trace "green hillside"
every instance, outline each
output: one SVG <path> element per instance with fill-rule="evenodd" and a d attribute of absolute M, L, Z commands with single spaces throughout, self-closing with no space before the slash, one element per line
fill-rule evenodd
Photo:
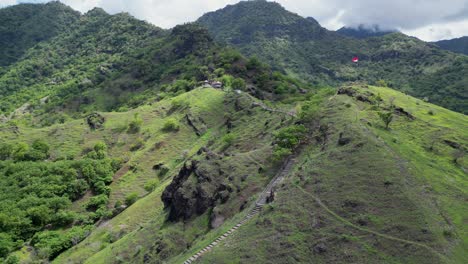
<path fill-rule="evenodd" d="M 67 263 L 367 263 L 463 263 L 468 257 L 467 201 L 468 129 L 466 79 L 467 57 L 450 53 L 397 32 L 363 40 L 340 36 L 323 28 L 312 18 L 304 18 L 286 11 L 279 4 L 251 0 L 203 16 L 198 23 L 179 25 L 169 30 L 162 29 L 123 13 L 110 15 L 98 7 L 82 15 L 57 2 L 33 5 L 17 5 L 0 10 L 11 17 L 0 28 L 10 29 L 16 27 L 11 18 L 18 17 L 22 25 L 44 21 L 55 20 L 45 37 L 7 40 L 5 45 L 18 48 L 0 71 L 0 264 Z M 349 56 L 361 57 L 360 65 L 350 65 Z M 28 27 L 34 36 L 43 36 L 40 28 Z M 456 112 L 431 103 L 452 107 Z"/>
<path fill-rule="evenodd" d="M 447 50 L 454 52 L 461 53 L 467 55 L 468 55 L 468 37 L 467 36 L 448 40 L 443 40 L 435 42 L 433 43 L 441 48 Z"/>
<path fill-rule="evenodd" d="M 245 55 L 256 56 L 288 74 L 316 83 L 336 84 L 345 81 L 366 81 L 373 84 L 382 79 L 392 88 L 407 92 L 416 97 L 422 98 L 428 97 L 429 101 L 456 111 L 467 113 L 466 94 L 467 79 L 461 74 L 457 76 L 462 79 L 457 86 L 452 88 L 450 94 L 445 94 L 446 82 L 435 82 L 427 87 L 425 79 L 438 79 L 441 71 L 449 71 L 455 67 L 464 71 L 468 68 L 468 60 L 466 56 L 453 54 L 440 49 L 436 46 L 400 33 L 393 33 L 378 37 L 359 39 L 343 36 L 338 33 L 324 29 L 314 20 L 304 18 L 288 11 L 277 3 L 260 0 L 256 1 L 244 1 L 204 15 L 197 22 L 206 26 L 218 41 L 225 42 L 238 48 Z M 357 55 L 360 59 L 359 64 L 352 64 L 351 59 Z"/>
<path fill-rule="evenodd" d="M 79 13 L 69 7 L 57 2 L 52 2 L 44 5 L 22 4 L 11 7 L 0 9 L 0 73 L 2 73 L 3 68 L 16 62 L 31 48 L 40 42 L 45 41 L 67 31 L 77 23 L 79 18 Z"/>

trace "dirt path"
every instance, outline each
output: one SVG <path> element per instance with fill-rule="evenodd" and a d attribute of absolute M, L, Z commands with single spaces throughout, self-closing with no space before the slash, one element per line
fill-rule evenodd
<path fill-rule="evenodd" d="M 424 244 L 417 242 L 403 239 L 384 234 L 368 229 L 358 226 L 343 218 L 336 213 L 324 204 L 319 198 L 303 189 L 303 188 L 296 184 L 295 186 L 302 192 L 308 196 L 309 196 L 321 207 L 336 219 L 346 225 L 361 231 L 368 233 L 390 240 L 396 241 L 402 243 L 413 245 L 424 248 L 429 251 L 433 253 L 445 261 L 447 260 L 446 257 L 432 248 Z"/>
<path fill-rule="evenodd" d="M 184 262 L 184 264 L 190 264 L 194 262 L 201 257 L 206 253 L 210 251 L 223 240 L 232 235 L 235 231 L 261 211 L 263 207 L 267 202 L 267 198 L 270 194 L 275 188 L 285 177 L 293 166 L 295 161 L 294 156 L 290 156 L 285 162 L 281 169 L 264 189 L 257 200 L 256 199 L 255 205 L 248 214 L 244 218 L 228 231 L 216 239 L 211 243 L 207 246 L 193 255 Z"/>

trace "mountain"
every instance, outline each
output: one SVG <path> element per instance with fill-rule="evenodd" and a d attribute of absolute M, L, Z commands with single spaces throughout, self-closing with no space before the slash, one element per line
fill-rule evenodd
<path fill-rule="evenodd" d="M 454 52 L 461 53 L 467 55 L 468 55 L 468 36 L 464 36 L 466 37 L 462 37 L 449 40 L 443 40 L 435 42 L 433 43 L 441 48 L 447 50 Z"/>
<path fill-rule="evenodd" d="M 423 93 L 442 86 L 448 88 L 438 92 L 447 105 L 463 102 L 452 95 L 464 90 L 464 58 L 398 33 L 373 38 L 372 42 L 342 36 L 324 29 L 312 18 L 304 19 L 283 9 L 280 5 L 257 1 L 226 7 L 240 24 L 227 20 L 217 36 L 232 28 L 245 34 L 231 35 L 243 50 L 244 55 L 229 42 L 215 39 L 207 29 L 196 23 L 179 25 L 169 30 L 162 29 L 123 13 L 111 15 L 98 8 L 79 15 L 77 21 L 63 31 L 34 45 L 2 70 L 0 77 L 0 263 L 293 263 L 445 263 L 462 263 L 467 257 L 467 179 L 468 116 L 428 103 L 436 95 Z M 421 100 L 388 87 L 383 79 L 374 87 L 365 80 L 383 75 L 411 84 L 412 90 L 430 98 Z M 308 61 L 300 47 L 321 49 L 324 53 L 309 67 L 321 72 L 319 76 L 291 67 Z M 358 53 L 363 63 L 351 66 L 343 56 L 365 48 L 374 58 Z M 426 69 L 425 55 L 452 66 Z M 256 57 L 246 57 L 246 50 L 258 51 L 251 41 L 265 47 Z M 433 73 L 420 72 L 416 79 L 407 79 L 406 72 L 415 68 Z M 30 5 L 33 10 L 54 9 L 55 4 Z M 254 25 L 243 15 L 254 11 L 258 23 Z M 227 18 L 214 12 L 212 22 Z M 349 81 L 357 71 L 363 81 Z M 9 7 L 10 12 L 20 12 L 22 5 Z M 269 15 L 265 7 L 271 7 L 274 18 Z M 375 64 L 365 64 L 370 57 Z"/>
<path fill-rule="evenodd" d="M 357 27 L 343 27 L 337 30 L 336 32 L 344 36 L 354 37 L 355 38 L 362 39 L 372 37 L 377 37 L 386 35 L 392 33 L 397 32 L 394 30 L 381 30 L 379 26 L 377 25 L 370 27 L 368 27 L 364 25 L 360 25 L 356 28 Z"/>
<path fill-rule="evenodd" d="M 31 48 L 41 41 L 45 41 L 55 36 L 68 30 L 73 25 L 78 22 L 79 16 L 79 12 L 75 11 L 69 7 L 57 1 L 38 6 L 33 4 L 22 4 L 1 9 L 0 10 L 0 73 L 2 68 L 16 62 L 30 48 Z"/>
<path fill-rule="evenodd" d="M 462 75 L 458 76 L 456 88 L 444 92 L 445 83 L 435 83 L 429 86 L 423 86 L 420 80 L 429 79 L 450 68 L 466 69 L 468 65 L 467 57 L 446 52 L 433 45 L 397 32 L 378 37 L 363 39 L 350 38 L 323 28 L 314 20 L 303 18 L 286 10 L 276 3 L 261 0 L 257 1 L 244 1 L 204 15 L 197 22 L 206 26 L 218 41 L 228 43 L 239 49 L 246 56 L 255 56 L 267 62 L 275 69 L 316 84 L 334 85 L 341 82 L 363 80 L 373 84 L 382 79 L 390 86 L 421 98 L 426 97 L 430 101 L 460 112 L 466 113 L 467 109 L 465 88 L 468 80 Z M 357 55 L 360 59 L 359 65 L 353 64 L 350 59 Z"/>

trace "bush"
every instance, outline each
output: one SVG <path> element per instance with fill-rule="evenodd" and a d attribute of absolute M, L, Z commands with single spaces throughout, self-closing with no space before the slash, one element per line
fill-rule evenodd
<path fill-rule="evenodd" d="M 105 207 L 106 206 L 108 202 L 108 198 L 107 195 L 103 194 L 102 194 L 90 198 L 90 199 L 86 205 L 86 208 L 89 209 L 95 209 L 95 210 L 101 207 Z"/>
<path fill-rule="evenodd" d="M 296 147 L 305 136 L 306 132 L 307 132 L 306 128 L 302 125 L 291 125 L 293 126 L 286 127 L 282 129 L 275 133 L 274 134 L 275 138 L 275 142 L 278 146 L 278 147 L 287 149 L 291 150 Z"/>
<path fill-rule="evenodd" d="M 384 80 L 381 79 L 376 82 L 376 86 L 383 87 L 388 87 L 388 83 Z"/>
<path fill-rule="evenodd" d="M 137 201 L 139 196 L 138 193 L 134 192 L 133 192 L 129 194 L 125 197 L 125 203 L 128 207 L 129 206 L 133 204 Z"/>
<path fill-rule="evenodd" d="M 166 175 L 169 171 L 170 170 L 169 167 L 168 167 L 164 165 L 160 168 L 159 175 L 161 177 L 162 177 Z"/>
<path fill-rule="evenodd" d="M 286 157 L 292 154 L 292 151 L 290 149 L 278 147 L 274 149 L 273 156 L 273 160 L 276 161 L 280 161 L 284 159 Z"/>
<path fill-rule="evenodd" d="M 147 192 L 151 192 L 155 190 L 159 184 L 159 180 L 157 179 L 151 179 L 153 180 L 149 180 L 146 184 L 145 182 L 144 188 Z"/>
<path fill-rule="evenodd" d="M 131 151 L 136 151 L 140 149 L 144 146 L 144 141 L 142 140 L 144 139 L 138 138 L 135 143 L 131 145 L 130 150 Z"/>
<path fill-rule="evenodd" d="M 172 100 L 171 101 L 171 111 L 174 111 L 180 109 L 184 109 L 188 107 L 189 106 L 189 102 L 187 100 L 180 98 L 176 98 Z"/>
<path fill-rule="evenodd" d="M 36 248 L 37 248 L 42 256 L 50 259 L 54 258 L 67 249 L 80 242 L 89 235 L 91 227 L 87 226 L 83 227 L 76 226 L 65 232 L 57 231 L 47 231 L 41 232 L 36 234 L 31 241 L 31 244 Z"/>
<path fill-rule="evenodd" d="M 222 141 L 225 148 L 226 148 L 232 145 L 232 144 L 235 140 L 236 139 L 236 135 L 232 133 L 231 133 L 224 135 L 221 140 Z"/>
<path fill-rule="evenodd" d="M 174 131 L 178 131 L 180 129 L 180 125 L 179 121 L 178 121 L 174 118 L 170 118 L 166 120 L 163 126 L 162 130 L 168 132 Z"/>
<path fill-rule="evenodd" d="M 129 132 L 127 133 L 136 133 L 140 132 L 143 121 L 141 117 L 140 117 L 138 113 L 135 113 L 134 115 L 134 119 L 129 123 L 127 131 Z"/>
<path fill-rule="evenodd" d="M 390 128 L 389 127 L 390 122 L 391 123 L 393 119 L 393 115 L 392 112 L 382 113 L 384 112 L 378 112 L 378 114 L 380 118 L 384 123 L 386 129 Z"/>
<path fill-rule="evenodd" d="M 232 88 L 236 90 L 245 90 L 246 86 L 246 85 L 245 81 L 241 78 L 236 78 L 232 81 L 231 86 Z"/>

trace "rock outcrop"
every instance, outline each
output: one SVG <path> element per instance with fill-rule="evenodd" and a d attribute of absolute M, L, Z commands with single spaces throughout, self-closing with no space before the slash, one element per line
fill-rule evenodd
<path fill-rule="evenodd" d="M 174 221 L 190 219 L 193 215 L 200 215 L 204 213 L 209 209 L 214 207 L 216 203 L 225 203 L 228 199 L 233 189 L 229 184 L 225 183 L 225 177 L 219 177 L 223 174 L 216 162 L 212 160 L 208 161 L 206 160 L 200 161 L 193 160 L 185 163 L 171 183 L 165 190 L 162 195 L 162 199 L 166 208 L 170 209 L 169 216 L 169 220 Z"/>

